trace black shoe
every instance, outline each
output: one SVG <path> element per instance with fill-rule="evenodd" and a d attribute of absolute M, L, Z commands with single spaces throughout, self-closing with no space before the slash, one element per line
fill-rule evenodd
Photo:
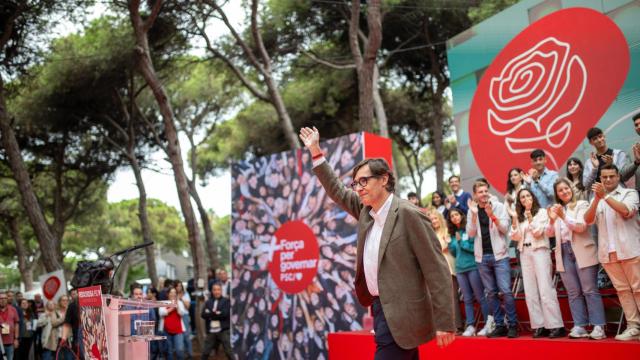
<path fill-rule="evenodd" d="M 504 326 L 496 326 L 494 330 L 488 334 L 487 335 L 488 338 L 492 338 L 503 337 L 507 336 L 508 332 L 508 329 Z"/>
<path fill-rule="evenodd" d="M 508 328 L 508 332 L 507 337 L 510 338 L 515 338 L 519 337 L 519 335 L 518 331 L 517 326 L 513 325 L 515 326 L 511 326 Z"/>
<path fill-rule="evenodd" d="M 550 335 L 550 331 L 547 329 L 543 327 L 542 328 L 538 328 L 534 330 L 533 334 L 533 338 L 538 338 L 547 337 Z"/>
<path fill-rule="evenodd" d="M 566 330 L 564 327 L 560 327 L 560 328 L 551 329 L 549 333 L 549 338 L 559 338 L 567 336 Z"/>

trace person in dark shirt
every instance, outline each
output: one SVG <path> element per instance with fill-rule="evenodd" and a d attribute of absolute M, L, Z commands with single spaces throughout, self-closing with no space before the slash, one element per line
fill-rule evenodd
<path fill-rule="evenodd" d="M 222 286 L 218 283 L 214 283 L 211 287 L 211 292 L 212 296 L 207 301 L 202 311 L 201 316 L 205 321 L 207 336 L 204 343 L 204 348 L 201 359 L 206 360 L 212 351 L 216 352 L 221 343 L 228 359 L 233 359 L 233 354 L 230 342 L 230 303 L 229 299 L 222 296 Z"/>

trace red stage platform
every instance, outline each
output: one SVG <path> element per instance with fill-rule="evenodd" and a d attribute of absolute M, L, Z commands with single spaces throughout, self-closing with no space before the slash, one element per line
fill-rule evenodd
<path fill-rule="evenodd" d="M 640 358 L 640 341 L 620 342 L 610 338 L 603 340 L 579 340 L 566 338 L 558 339 L 534 339 L 530 336 L 522 336 L 515 339 L 502 338 L 492 339 L 481 337 L 473 337 L 469 338 L 457 337 L 454 343 L 445 349 L 439 349 L 434 340 L 420 347 L 420 359 L 428 360 L 453 359 L 493 360 L 504 358 L 523 360 L 533 359 L 537 360 L 570 359 L 588 360 L 619 359 L 635 359 Z M 328 334 L 329 360 L 345 360 L 364 359 L 369 360 L 374 358 L 375 349 L 374 336 L 368 332 L 345 332 Z"/>

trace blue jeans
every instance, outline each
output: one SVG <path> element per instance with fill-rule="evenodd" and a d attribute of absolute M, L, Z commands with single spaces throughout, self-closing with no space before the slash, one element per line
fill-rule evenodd
<path fill-rule="evenodd" d="M 56 352 L 49 350 L 43 349 L 42 356 L 41 360 L 54 360 L 56 356 Z"/>
<path fill-rule="evenodd" d="M 183 315 L 183 322 L 185 326 L 186 330 L 183 334 L 184 343 L 185 347 L 185 351 L 189 356 L 193 357 L 193 351 L 191 338 L 190 321 L 189 314 L 185 314 L 187 315 Z"/>
<path fill-rule="evenodd" d="M 466 325 L 474 325 L 474 298 L 480 305 L 480 307 L 485 323 L 489 314 L 488 311 L 488 306 L 481 278 L 478 269 L 474 269 L 472 270 L 456 274 L 456 276 L 459 286 L 462 291 L 465 307 Z"/>
<path fill-rule="evenodd" d="M 175 358 L 179 360 L 184 360 L 184 333 L 179 334 L 167 334 L 168 345 L 168 349 L 169 353 L 168 356 L 169 360 L 174 360 L 174 351 L 175 353 Z"/>
<path fill-rule="evenodd" d="M 572 317 L 576 326 L 585 326 L 589 324 L 603 326 L 606 322 L 602 298 L 597 286 L 597 282 L 598 264 L 583 268 L 579 268 L 570 242 L 562 243 L 562 259 L 565 271 L 560 273 L 561 278 L 568 294 L 569 304 Z"/>
<path fill-rule="evenodd" d="M 13 356 L 14 352 L 13 345 L 7 345 L 3 344 L 4 350 L 7 360 L 13 360 Z"/>
<path fill-rule="evenodd" d="M 508 320 L 509 326 L 513 326 L 517 325 L 517 317 L 514 297 L 511 288 L 511 270 L 508 257 L 496 261 L 493 254 L 485 254 L 482 258 L 482 262 L 477 264 L 481 279 L 486 291 L 489 310 L 493 315 L 497 326 L 504 326 L 505 310 Z M 498 292 L 502 293 L 504 304 L 504 310 L 502 309 L 498 295 Z"/>

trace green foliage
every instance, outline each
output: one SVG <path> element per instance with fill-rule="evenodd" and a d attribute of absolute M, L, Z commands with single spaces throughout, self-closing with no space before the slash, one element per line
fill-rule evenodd
<path fill-rule="evenodd" d="M 475 24 L 479 23 L 518 2 L 520 0 L 485 0 L 480 2 L 479 2 L 478 6 L 473 7 L 469 9 L 468 15 L 472 22 Z"/>
<path fill-rule="evenodd" d="M 220 261 L 220 266 L 228 270 L 230 266 L 230 244 L 231 230 L 230 215 L 220 217 L 214 214 L 211 214 L 212 226 L 215 236 L 215 243 L 218 248 L 218 252 Z"/>

